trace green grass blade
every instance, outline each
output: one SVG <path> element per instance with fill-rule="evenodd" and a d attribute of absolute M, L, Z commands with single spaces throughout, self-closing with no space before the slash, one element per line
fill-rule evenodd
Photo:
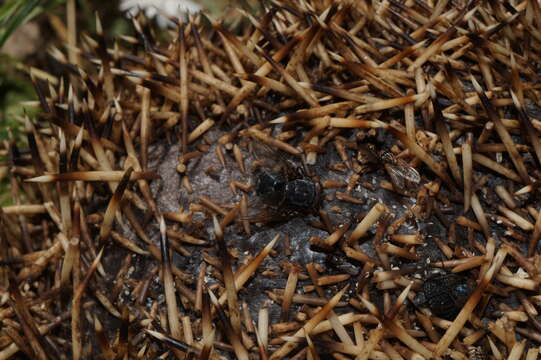
<path fill-rule="evenodd" d="M 24 1 L 18 1 L 19 6 L 14 13 L 7 19 L 7 23 L 3 25 L 0 29 L 0 49 L 5 42 L 16 28 L 24 23 L 28 18 L 30 14 L 39 4 L 41 0 L 30 0 Z"/>
<path fill-rule="evenodd" d="M 21 5 L 22 1 L 11 1 L 0 7 L 0 28 L 1 28 L 9 21 L 19 5 Z"/>

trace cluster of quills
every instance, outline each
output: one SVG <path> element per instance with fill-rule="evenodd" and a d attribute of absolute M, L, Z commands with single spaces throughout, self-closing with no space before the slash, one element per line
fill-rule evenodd
<path fill-rule="evenodd" d="M 142 17 L 133 18 L 133 34 L 110 38 L 97 17 L 95 34 L 68 34 L 74 44 L 47 49 L 56 66 L 52 72 L 29 68 L 38 98 L 38 115 L 21 118 L 27 142 L 5 141 L 0 150 L 11 181 L 12 204 L 0 209 L 0 359 L 378 359 L 538 359 L 541 340 L 540 254 L 541 114 L 541 7 L 538 0 L 484 1 L 385 0 L 357 1 L 319 0 L 275 0 L 264 3 L 260 17 L 238 10 L 243 20 L 237 29 L 229 29 L 200 13 L 160 34 Z M 231 244 L 233 236 L 245 238 L 297 217 L 325 235 L 303 239 L 303 246 L 352 264 L 353 273 L 339 273 L 323 263 L 286 261 L 279 267 L 267 267 L 274 257 L 294 254 L 289 237 L 279 232 L 268 244 L 241 252 Z M 164 180 L 152 165 L 154 151 L 165 144 L 179 147 L 176 171 L 186 206 L 165 210 L 157 200 L 152 185 Z M 244 177 L 229 180 L 230 195 L 221 199 L 198 194 L 193 172 L 196 163 L 210 178 L 232 168 Z M 254 310 L 247 292 L 253 282 L 283 278 L 283 288 L 265 288 L 268 301 Z M 428 263 L 421 252 L 430 240 L 443 257 Z M 422 231 L 430 221 L 444 229 L 438 236 Z M 345 223 L 335 221 L 347 206 L 356 212 Z M 406 212 L 397 212 L 388 201 L 391 197 L 406 204 Z M 387 194 L 371 200 L 358 195 L 362 193 Z M 195 273 L 182 266 L 186 262 L 198 263 Z M 255 210 L 251 205 L 259 199 L 264 205 Z M 213 166 L 200 161 L 212 157 Z"/>

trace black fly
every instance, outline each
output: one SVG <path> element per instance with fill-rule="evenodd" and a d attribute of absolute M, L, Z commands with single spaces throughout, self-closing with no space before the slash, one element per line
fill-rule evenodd
<path fill-rule="evenodd" d="M 426 278 L 423 284 L 422 291 L 418 293 L 413 302 L 418 306 L 426 306 L 437 316 L 441 317 L 448 320 L 453 320 L 458 314 L 468 299 L 472 292 L 472 287 L 467 278 L 456 274 L 444 272 L 438 272 L 430 275 Z"/>
<path fill-rule="evenodd" d="M 286 159 L 277 152 L 263 144 L 252 142 L 256 159 L 253 165 L 254 169 L 254 180 L 256 193 L 264 203 L 272 207 L 276 210 L 280 210 L 280 215 L 270 216 L 270 220 L 288 217 L 295 213 L 316 213 L 320 201 L 321 191 L 321 187 L 318 181 L 314 181 L 308 176 L 303 168 L 294 165 L 292 161 Z"/>

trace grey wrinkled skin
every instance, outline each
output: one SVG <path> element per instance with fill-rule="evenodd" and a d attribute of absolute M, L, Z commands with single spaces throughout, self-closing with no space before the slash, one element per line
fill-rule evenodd
<path fill-rule="evenodd" d="M 266 246 L 275 235 L 280 233 L 281 237 L 275 248 L 277 254 L 267 257 L 256 273 L 239 293 L 239 302 L 246 302 L 253 318 L 257 318 L 258 310 L 264 306 L 269 307 L 272 322 L 279 322 L 280 305 L 271 301 L 264 291 L 284 288 L 289 274 L 280 267 L 286 261 L 304 266 L 313 261 L 326 267 L 325 275 L 344 273 L 350 274 L 350 292 L 356 291 L 357 276 L 364 264 L 347 258 L 340 249 L 328 255 L 310 248 L 309 239 L 313 237 L 324 239 L 330 234 L 309 224 L 320 219 L 310 213 L 306 214 L 301 213 L 276 223 L 253 225 L 249 236 L 244 233 L 239 223 L 234 223 L 224 229 L 227 246 L 238 251 L 240 258 L 253 257 Z M 221 205 L 233 204 L 241 200 L 240 192 L 234 195 L 228 184 L 232 180 L 255 185 L 251 164 L 254 160 L 249 151 L 243 148 L 244 162 L 247 169 L 245 175 L 240 171 L 231 152 L 225 152 L 226 166 L 222 167 L 216 156 L 214 143 L 203 156 L 190 162 L 186 173 L 182 175 L 175 171 L 180 150 L 177 144 L 164 142 L 153 145 L 150 150 L 150 167 L 155 169 L 162 179 L 151 182 L 151 188 L 160 212 L 187 211 L 191 203 L 197 203 L 202 195 Z M 332 223 L 336 226 L 346 222 L 357 223 L 356 216 L 367 213 L 377 202 L 383 202 L 395 220 L 401 217 L 415 205 L 415 199 L 402 196 L 379 187 L 379 182 L 388 178 L 383 168 L 363 175 L 360 181 L 372 184 L 373 190 L 360 186 L 355 187 L 351 195 L 364 201 L 362 205 L 341 201 L 335 198 L 335 192 L 345 190 L 332 188 L 321 190 L 320 206 L 327 212 Z M 180 269 L 193 276 L 193 281 L 184 284 L 195 291 L 195 281 L 201 265 L 203 251 L 217 257 L 214 247 L 214 236 L 212 228 L 212 220 L 201 213 L 193 213 L 193 225 L 183 225 L 180 229 L 208 241 L 209 247 L 182 245 L 192 253 L 188 258 L 173 251 L 173 263 Z M 328 144 L 326 153 L 318 154 L 317 163 L 309 169 L 322 182 L 328 180 L 346 183 L 352 174 L 351 170 L 341 172 L 329 169 L 329 164 L 341 162 L 333 145 Z M 254 191 L 248 195 L 250 216 L 256 215 L 269 206 Z M 136 273 L 142 277 L 158 263 L 149 257 L 135 256 Z M 413 233 L 419 231 L 424 234 L 425 223 L 412 219 L 405 222 L 398 233 Z M 154 221 L 151 217 L 144 226 L 145 231 L 152 241 L 159 247 L 159 231 Z M 436 246 L 427 245 L 425 257 L 439 262 L 443 256 Z M 370 256 L 377 258 L 373 244 L 361 238 L 360 249 Z M 427 243 L 431 243 L 431 233 L 445 233 L 445 228 L 436 220 L 426 236 Z M 162 292 L 157 275 L 149 296 L 158 297 Z M 331 296 L 349 282 L 325 287 L 327 297 Z M 180 183 L 184 175 L 189 177 L 194 193 L 189 193 Z M 142 243 L 128 225 L 124 230 L 124 235 L 137 243 Z M 214 141 L 224 134 L 220 129 L 213 129 L 205 135 Z M 284 236 L 289 236 L 291 255 L 285 255 Z M 216 283 L 209 265 L 206 280 L 208 285 Z M 302 293 L 302 286 L 312 282 L 308 280 L 299 280 L 296 293 Z M 391 257 L 392 266 L 401 266 L 404 261 Z M 271 270 L 277 275 L 268 277 L 260 274 L 264 270 Z M 209 176 L 205 171 L 208 167 L 215 167 L 219 170 Z M 337 313 L 352 310 L 344 308 L 336 308 Z M 292 313 L 299 309 L 298 305 L 293 304 Z M 167 224 L 171 227 L 179 226 L 173 223 Z M 234 260 L 234 270 L 239 266 Z M 343 301 L 348 300 L 347 293 Z M 375 303 L 381 302 L 375 297 Z"/>

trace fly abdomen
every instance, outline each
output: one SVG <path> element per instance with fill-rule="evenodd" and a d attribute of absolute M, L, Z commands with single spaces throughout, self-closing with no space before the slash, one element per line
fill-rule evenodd
<path fill-rule="evenodd" d="M 301 179 L 297 179 L 287 183 L 285 193 L 285 200 L 289 206 L 296 208 L 305 209 L 309 209 L 313 208 L 317 204 L 318 198 L 318 191 L 317 186 L 314 182 L 307 180 Z"/>

